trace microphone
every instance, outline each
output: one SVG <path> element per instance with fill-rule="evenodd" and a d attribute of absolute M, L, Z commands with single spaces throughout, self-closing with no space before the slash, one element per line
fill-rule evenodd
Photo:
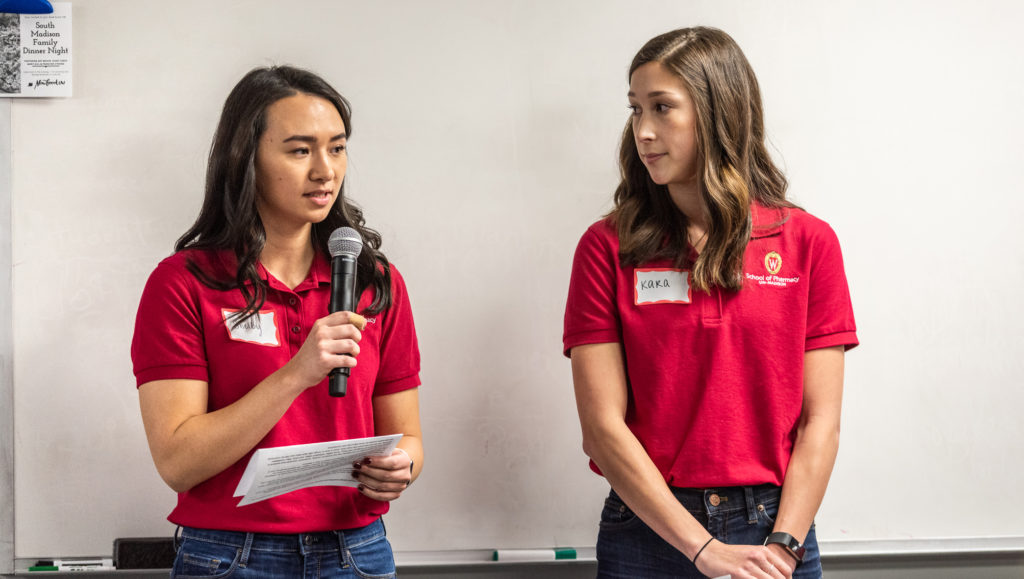
<path fill-rule="evenodd" d="M 329 313 L 340 311 L 354 312 L 357 306 L 355 293 L 357 268 L 356 261 L 362 250 L 363 243 L 358 231 L 348 227 L 341 227 L 334 230 L 329 237 L 328 246 L 332 259 L 331 291 L 329 307 Z M 350 368 L 333 368 L 329 374 L 329 393 L 333 398 L 346 396 L 347 380 L 350 374 Z"/>

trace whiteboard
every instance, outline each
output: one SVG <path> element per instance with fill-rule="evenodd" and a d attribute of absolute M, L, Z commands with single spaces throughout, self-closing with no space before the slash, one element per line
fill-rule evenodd
<path fill-rule="evenodd" d="M 561 323 L 573 249 L 584 229 L 608 210 L 617 178 L 616 147 L 626 116 L 626 70 L 635 51 L 652 35 L 699 23 L 720 27 L 736 37 L 760 77 L 773 150 L 791 180 L 791 199 L 832 224 L 843 244 L 862 346 L 848 354 L 841 454 L 817 526 L 822 541 L 1023 536 L 1024 520 L 994 514 L 990 498 L 1024 485 L 1024 428 L 1017 416 L 1023 405 L 1024 247 L 1016 225 L 1024 209 L 1023 81 L 1019 74 L 1024 6 L 1014 2 L 612 1 L 253 1 L 249 2 L 82 0 L 74 2 L 74 98 L 18 101 L 11 105 L 13 348 L 15 555 L 20 558 L 109 554 L 113 538 L 172 534 L 165 517 L 176 500 L 152 467 L 140 419 L 129 354 L 135 311 L 146 277 L 198 213 L 207 150 L 223 100 L 234 83 L 253 66 L 285 63 L 310 68 L 328 78 L 354 105 L 348 190 L 386 240 L 383 248 L 408 281 L 423 354 L 421 398 L 427 456 L 423 475 L 385 518 L 395 549 L 411 551 L 593 545 L 605 482 L 586 468 L 573 400 L 569 364 L 561 355 Z"/>

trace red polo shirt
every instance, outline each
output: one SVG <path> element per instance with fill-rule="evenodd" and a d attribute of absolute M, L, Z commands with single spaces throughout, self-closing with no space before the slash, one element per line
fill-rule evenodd
<path fill-rule="evenodd" d="M 738 292 L 715 288 L 708 294 L 689 287 L 689 272 L 674 269 L 670 260 L 651 262 L 638 267 L 620 265 L 617 231 L 606 219 L 591 226 L 582 237 L 575 255 L 564 322 L 564 354 L 582 344 L 617 342 L 624 346 L 629 393 L 626 421 L 670 486 L 700 488 L 770 483 L 781 486 L 790 459 L 803 397 L 803 358 L 806 350 L 841 345 L 851 348 L 858 343 L 838 239 L 826 223 L 802 211 L 769 209 L 753 206 L 754 232 L 744 255 L 744 288 Z"/>
<path fill-rule="evenodd" d="M 225 323 L 225 318 L 246 305 L 239 290 L 219 291 L 203 285 L 184 267 L 189 256 L 207 273 L 233 261 L 220 252 L 182 251 L 162 261 L 149 278 L 141 298 L 132 346 L 132 357 L 138 385 L 163 379 L 190 379 L 208 382 L 210 412 L 231 404 L 295 356 L 316 320 L 327 315 L 330 293 L 330 266 L 326 257 L 317 254 L 307 279 L 291 290 L 260 266 L 259 273 L 269 284 L 266 300 L 258 315 L 236 329 Z M 392 307 L 369 318 L 361 338 L 358 366 L 352 369 L 345 398 L 328 396 L 326 380 L 302 393 L 257 448 L 374 436 L 372 398 L 419 386 L 419 351 L 406 288 L 400 273 L 392 266 Z M 251 453 L 221 473 L 178 496 L 178 504 L 168 519 L 175 524 L 203 528 L 272 533 L 293 533 L 362 527 L 388 511 L 388 503 L 371 500 L 349 487 L 313 487 L 243 507 L 236 507 L 239 499 L 232 496 Z M 357 309 L 362 311 L 374 300 L 372 286 L 361 294 Z"/>

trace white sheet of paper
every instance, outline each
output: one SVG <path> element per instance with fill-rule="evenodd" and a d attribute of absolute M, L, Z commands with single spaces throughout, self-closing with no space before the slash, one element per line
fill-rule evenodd
<path fill-rule="evenodd" d="M 72 2 L 52 2 L 53 12 L 49 14 L 0 14 L 0 93 L 0 97 L 72 97 Z"/>
<path fill-rule="evenodd" d="M 313 486 L 358 486 L 358 482 L 352 476 L 353 464 L 370 456 L 389 456 L 401 438 L 401 433 L 385 436 L 258 449 L 251 458 L 236 488 L 234 497 L 243 497 L 238 506 L 244 506 L 296 490 Z"/>

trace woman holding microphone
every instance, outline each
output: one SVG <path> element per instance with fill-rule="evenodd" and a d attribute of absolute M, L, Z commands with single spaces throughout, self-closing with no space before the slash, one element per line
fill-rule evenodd
<path fill-rule="evenodd" d="M 160 263 L 147 282 L 139 307 L 132 350 L 144 425 L 157 471 L 179 497 L 169 520 L 180 526 L 180 545 L 172 577 L 211 577 L 392 577 L 396 568 L 380 517 L 418 475 L 423 457 L 418 409 L 419 351 L 404 280 L 380 251 L 380 236 L 365 225 L 362 212 L 345 197 L 344 182 L 351 125 L 349 104 L 325 80 L 307 71 L 283 66 L 254 69 L 239 81 L 226 100 L 210 153 L 204 204 L 195 224 L 177 241 L 175 254 Z M 374 457 L 352 467 L 360 487 L 320 486 L 299 490 L 240 508 L 232 495 L 251 454 L 259 448 L 358 438 L 395 433 L 404 434 L 392 456 Z M 364 242 L 357 261 L 356 311 L 328 313 L 332 277 L 327 240 L 337 227 L 355 228 Z M 327 375 L 333 368 L 351 368 L 346 397 L 329 397 Z"/>
<path fill-rule="evenodd" d="M 837 454 L 845 350 L 858 344 L 839 244 L 831 227 L 786 201 L 786 180 L 766 152 L 761 100 L 754 72 L 733 39 L 716 28 L 689 28 L 660 35 L 643 46 L 629 68 L 629 118 L 619 148 L 621 176 L 612 213 L 586 230 L 576 250 L 565 317 L 564 352 L 570 356 L 585 450 L 595 471 L 607 477 L 612 489 L 603 509 L 597 548 L 599 577 L 705 577 L 760 578 L 821 577 L 821 570 L 813 524 Z"/>

